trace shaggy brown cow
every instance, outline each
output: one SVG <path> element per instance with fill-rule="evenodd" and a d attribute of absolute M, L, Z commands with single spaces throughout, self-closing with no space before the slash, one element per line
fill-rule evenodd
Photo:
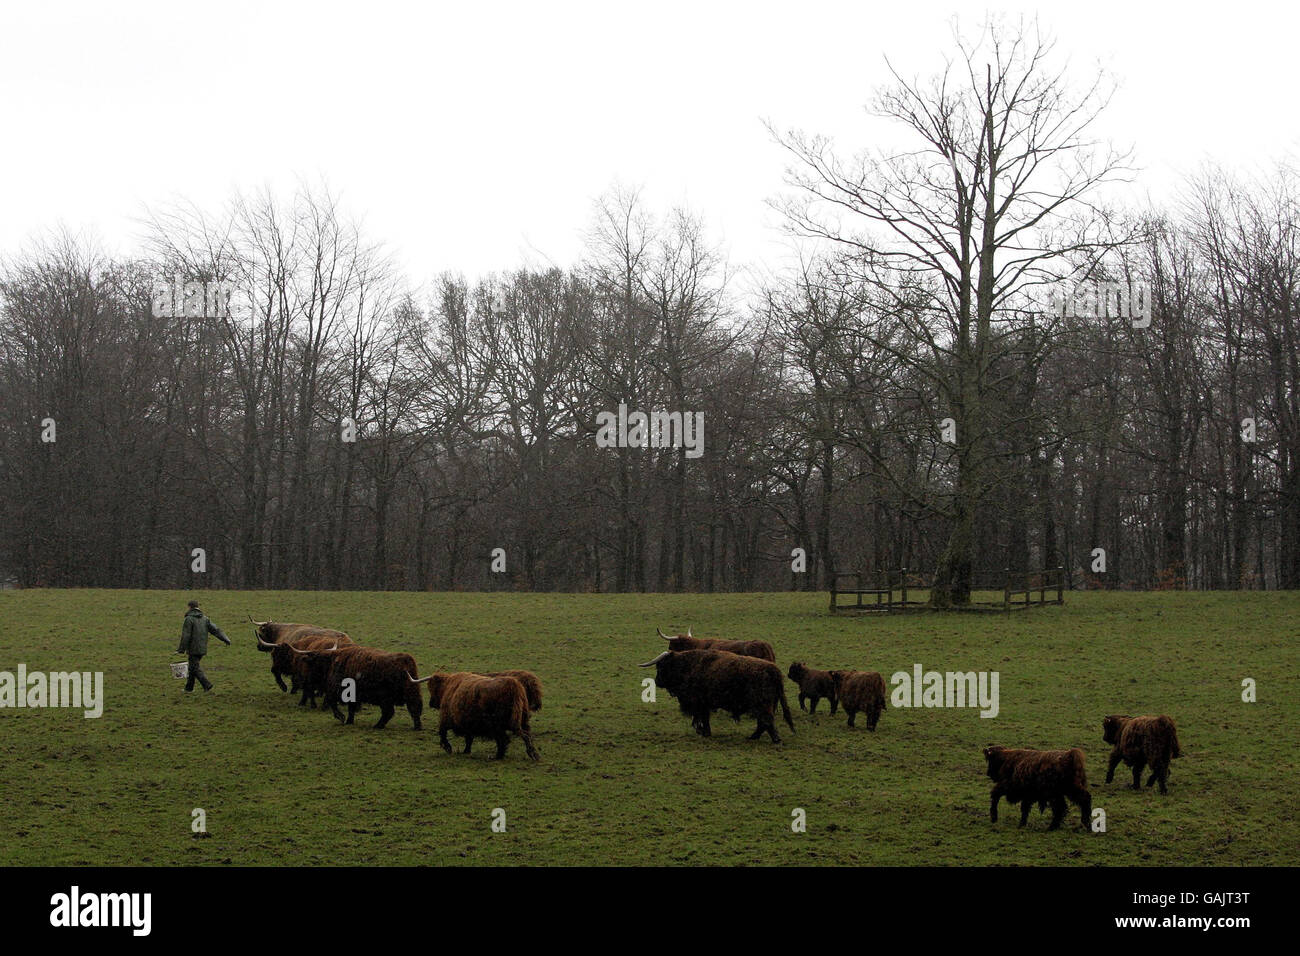
<path fill-rule="evenodd" d="M 1106 783 L 1112 783 L 1117 765 L 1122 761 L 1132 768 L 1133 780 L 1132 789 L 1139 790 L 1142 770 L 1148 764 L 1152 772 L 1146 784 L 1148 788 L 1158 781 L 1161 794 L 1167 794 L 1166 784 L 1171 760 L 1182 756 L 1174 721 L 1166 715 L 1132 717 L 1125 715 L 1110 715 L 1103 719 L 1103 740 L 1114 747 L 1110 755 Z"/>
<path fill-rule="evenodd" d="M 307 633 L 269 644 L 259 637 L 258 650 L 271 653 L 273 675 L 289 674 L 291 678 L 290 692 L 301 692 L 299 706 L 305 706 L 309 703 L 312 708 L 316 707 L 316 696 L 323 691 L 324 673 L 328 665 L 328 659 L 319 676 L 314 675 L 314 669 L 306 656 L 294 652 L 328 648 L 335 644 L 339 646 L 353 646 L 354 642 L 345 634 L 331 636 L 327 634 Z"/>
<path fill-rule="evenodd" d="M 839 704 L 848 716 L 848 727 L 854 727 L 858 711 L 865 713 L 868 730 L 874 731 L 881 715 L 886 708 L 886 690 L 883 677 L 878 672 L 847 670 L 830 671 L 832 682 Z"/>
<path fill-rule="evenodd" d="M 329 707 L 336 718 L 353 725 L 356 711 L 363 703 L 380 706 L 381 714 L 375 729 L 384 728 L 394 714 L 396 706 L 404 704 L 411 716 L 415 730 L 420 730 L 423 704 L 418 685 L 429 679 L 417 680 L 417 665 L 409 653 L 383 651 L 368 647 L 335 645 L 329 648 L 298 652 L 307 658 L 309 667 L 320 668 L 322 661 L 329 661 L 324 680 L 324 705 Z M 349 707 L 346 721 L 338 706 L 341 701 Z M 349 687 L 354 693 L 348 695 Z"/>
<path fill-rule="evenodd" d="M 528 695 L 523 683 L 513 676 L 487 676 L 478 674 L 438 672 L 425 679 L 429 683 L 430 706 L 440 712 L 438 731 L 442 748 L 449 754 L 453 750 L 447 736 L 451 731 L 465 740 L 463 753 L 470 754 L 474 737 L 484 737 L 496 740 L 497 750 L 494 759 L 504 759 L 511 732 L 523 741 L 528 757 L 535 761 L 541 758 L 531 738 Z"/>
<path fill-rule="evenodd" d="M 669 642 L 668 649 L 675 652 L 691 650 L 713 650 L 724 651 L 774 662 L 775 658 L 774 649 L 770 643 L 760 640 L 740 640 L 693 638 L 690 627 L 685 635 L 668 636 L 656 627 L 660 637 Z"/>
<path fill-rule="evenodd" d="M 533 712 L 540 711 L 542 704 L 542 689 L 540 679 L 531 671 L 514 669 L 496 672 L 490 672 L 483 675 L 489 677 L 512 677 L 518 680 L 524 687 L 527 695 L 529 710 Z"/>
<path fill-rule="evenodd" d="M 287 652 L 276 654 L 273 650 L 277 644 L 297 643 L 299 639 L 310 636 L 322 636 L 340 640 L 340 643 L 352 643 L 345 632 L 313 625 L 269 621 L 257 622 L 248 615 L 249 622 L 254 624 L 258 650 L 272 654 L 272 674 L 281 691 L 298 692 L 300 685 L 293 656 Z M 292 686 L 286 686 L 282 677 L 287 674 L 292 677 Z"/>
<path fill-rule="evenodd" d="M 639 666 L 656 668 L 655 683 L 678 699 L 681 711 L 691 717 L 694 728 L 702 736 L 711 736 L 710 716 L 713 711 L 720 710 L 729 713 L 737 722 L 743 714 L 757 718 L 757 728 L 749 739 L 757 739 L 765 730 L 773 742 L 780 741 L 774 722 L 775 708 L 780 705 L 785 721 L 793 732 L 794 727 L 785 694 L 784 679 L 776 665 L 769 661 L 718 650 L 692 650 L 676 652 L 667 649 L 653 660 Z"/>
<path fill-rule="evenodd" d="M 798 702 L 801 710 L 807 710 L 810 714 L 815 714 L 816 706 L 823 697 L 829 700 L 830 712 L 832 716 L 836 713 L 838 698 L 834 680 L 830 672 L 811 669 L 801 662 L 795 662 L 790 667 L 787 675 L 789 679 L 797 684 L 799 688 Z M 810 707 L 805 704 L 806 699 L 811 701 Z"/>
<path fill-rule="evenodd" d="M 1080 806 L 1082 824 L 1086 830 L 1090 826 L 1091 798 L 1087 788 L 1084 751 L 1078 749 L 1047 751 L 990 746 L 984 749 L 988 775 L 995 783 L 991 794 L 990 815 L 992 822 L 997 823 L 997 806 L 1000 798 L 1005 797 L 1010 804 L 1021 803 L 1020 826 L 1024 827 L 1033 804 L 1037 802 L 1041 812 L 1050 803 L 1052 810 L 1051 830 L 1058 829 L 1066 811 L 1066 798 Z"/>

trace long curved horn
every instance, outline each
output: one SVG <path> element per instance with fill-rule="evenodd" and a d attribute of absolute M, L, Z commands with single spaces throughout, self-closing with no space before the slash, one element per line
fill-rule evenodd
<path fill-rule="evenodd" d="M 266 642 L 261 638 L 260 633 L 257 636 L 258 646 L 264 648 L 274 648 L 279 646 L 277 643 Z"/>
<path fill-rule="evenodd" d="M 640 667 L 647 667 L 656 665 L 660 661 L 672 653 L 666 650 L 651 661 L 637 665 Z"/>
<path fill-rule="evenodd" d="M 690 626 L 688 624 L 688 630 L 687 637 L 690 638 L 692 637 L 692 630 Z"/>
<path fill-rule="evenodd" d="M 411 676 L 408 671 L 408 679 L 413 683 L 417 684 L 421 684 L 425 683 L 431 679 L 433 675 L 431 674 L 423 678 L 417 679 Z"/>
<path fill-rule="evenodd" d="M 659 636 L 665 640 L 670 641 L 674 639 L 668 635 L 666 635 L 656 626 L 656 630 Z"/>
<path fill-rule="evenodd" d="M 339 648 L 337 640 L 330 649 L 323 649 L 301 650 L 292 645 L 288 645 L 294 652 L 305 656 L 313 653 L 324 654 L 331 654 Z"/>

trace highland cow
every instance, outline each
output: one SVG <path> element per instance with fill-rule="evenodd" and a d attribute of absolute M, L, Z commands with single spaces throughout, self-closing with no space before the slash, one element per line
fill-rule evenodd
<path fill-rule="evenodd" d="M 321 634 L 297 638 L 291 642 L 284 642 L 272 651 L 273 655 L 283 653 L 291 658 L 292 690 L 301 690 L 300 706 L 310 705 L 314 710 L 317 706 L 316 697 L 325 693 L 329 668 L 333 657 L 329 655 L 313 655 L 302 652 L 328 650 L 334 647 L 347 647 L 358 646 L 346 634 L 334 639 Z"/>
<path fill-rule="evenodd" d="M 838 698 L 834 680 L 830 672 L 811 669 L 801 662 L 795 662 L 790 666 L 787 677 L 799 686 L 798 702 L 801 710 L 807 710 L 810 714 L 815 714 L 816 706 L 822 698 L 828 698 L 831 716 L 836 714 Z M 810 706 L 806 705 L 806 700 L 810 702 Z"/>
<path fill-rule="evenodd" d="M 258 651 L 271 653 L 271 672 L 281 691 L 297 693 L 300 688 L 299 665 L 295 663 L 296 658 L 287 651 L 276 652 L 277 645 L 287 646 L 292 643 L 302 648 L 301 639 L 308 637 L 326 637 L 339 640 L 342 645 L 352 643 L 346 632 L 312 625 L 269 621 L 257 622 L 249 616 L 249 622 L 254 624 Z M 292 686 L 286 686 L 282 677 L 287 674 L 292 677 Z"/>
<path fill-rule="evenodd" d="M 694 729 L 702 736 L 711 736 L 710 718 L 713 711 L 726 711 L 737 721 L 746 714 L 757 719 L 757 728 L 748 739 L 755 740 L 766 731 L 773 742 L 780 743 L 774 720 L 776 707 L 780 706 L 785 721 L 793 732 L 794 726 L 785 693 L 784 678 L 775 664 L 769 661 L 719 650 L 692 650 L 677 652 L 666 650 L 653 660 L 639 666 L 656 668 L 655 683 L 678 699 L 681 711 L 691 717 Z"/>
<path fill-rule="evenodd" d="M 313 679 L 313 668 L 309 659 L 302 652 L 338 646 L 353 646 L 354 642 L 345 634 L 333 637 L 322 634 L 309 633 L 281 641 L 268 645 L 259 638 L 259 649 L 271 654 L 273 675 L 289 674 L 291 678 L 290 692 L 296 693 L 301 692 L 299 706 L 305 706 L 309 703 L 312 708 L 316 708 L 316 697 L 323 689 L 323 676 Z"/>
<path fill-rule="evenodd" d="M 1058 829 L 1067 809 L 1066 798 L 1080 807 L 1082 824 L 1086 830 L 1090 826 L 1091 798 L 1087 788 L 1084 751 L 1078 749 L 1047 751 L 990 746 L 984 749 L 988 775 L 995 783 L 991 794 L 990 821 L 997 823 L 998 800 L 1004 796 L 1009 804 L 1021 803 L 1020 827 L 1024 826 L 1034 803 L 1038 803 L 1041 813 L 1049 803 L 1052 808 L 1052 820 L 1048 830 Z"/>
<path fill-rule="evenodd" d="M 839 670 L 830 672 L 833 688 L 840 707 L 844 710 L 848 717 L 847 725 L 854 728 L 857 712 L 862 711 L 866 717 L 868 730 L 874 731 L 880 718 L 886 707 L 886 691 L 884 679 L 879 673 L 872 671 Z"/>
<path fill-rule="evenodd" d="M 330 648 L 298 652 L 307 658 L 309 667 L 320 668 L 322 661 L 329 661 L 324 680 L 324 705 L 329 707 L 335 717 L 346 724 L 353 724 L 356 712 L 363 703 L 380 706 L 381 716 L 374 728 L 382 729 L 394 715 L 396 706 L 405 705 L 412 719 L 415 730 L 420 730 L 423 704 L 418 685 L 429 679 L 417 680 L 417 665 L 409 653 L 383 651 L 368 647 L 336 645 Z M 347 704 L 348 713 L 345 719 L 338 706 L 341 701 Z"/>
<path fill-rule="evenodd" d="M 512 677 L 518 680 L 524 687 L 527 695 L 529 711 L 534 712 L 540 711 L 542 704 L 542 689 L 540 679 L 533 673 L 526 670 L 515 669 L 496 672 L 490 672 L 483 675 L 489 677 Z"/>
<path fill-rule="evenodd" d="M 770 643 L 760 640 L 730 640 L 726 639 L 694 638 L 689 627 L 686 635 L 668 636 L 656 627 L 659 636 L 668 642 L 668 650 L 675 652 L 694 650 L 718 650 L 775 662 L 774 649 Z"/>
<path fill-rule="evenodd" d="M 1171 760 L 1182 756 L 1174 721 L 1166 715 L 1132 717 L 1125 715 L 1110 715 L 1103 719 L 1103 740 L 1113 746 L 1109 761 L 1106 783 L 1112 783 L 1117 765 L 1122 761 L 1132 769 L 1133 781 L 1131 789 L 1139 789 L 1143 767 L 1149 765 L 1152 772 L 1146 784 L 1148 788 L 1158 782 L 1161 795 L 1167 793 L 1166 786 Z"/>
<path fill-rule="evenodd" d="M 465 739 L 463 753 L 469 754 L 475 736 L 495 740 L 497 747 L 494 759 L 504 759 L 512 732 L 522 740 L 529 758 L 535 761 L 541 758 L 531 739 L 529 696 L 520 679 L 509 676 L 487 676 L 478 674 L 438 672 L 425 679 L 429 685 L 430 706 L 440 712 L 438 729 L 441 747 L 449 754 L 453 751 L 447 735 L 450 731 Z"/>

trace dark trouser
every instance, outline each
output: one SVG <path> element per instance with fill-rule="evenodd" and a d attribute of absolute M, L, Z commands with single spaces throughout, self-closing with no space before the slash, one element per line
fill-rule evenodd
<path fill-rule="evenodd" d="M 211 682 L 208 680 L 201 667 L 201 663 L 202 655 L 189 654 L 188 657 L 188 676 L 185 687 L 185 691 L 192 691 L 196 678 L 204 690 L 209 690 L 212 686 Z"/>

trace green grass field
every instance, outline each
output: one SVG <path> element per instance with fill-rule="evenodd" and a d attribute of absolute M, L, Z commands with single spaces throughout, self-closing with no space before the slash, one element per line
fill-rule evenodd
<path fill-rule="evenodd" d="M 228 649 L 214 640 L 204 665 L 217 690 L 187 695 L 169 674 L 187 593 L 128 591 L 0 591 L 0 669 L 104 671 L 106 704 L 100 720 L 69 710 L 0 710 L 0 765 L 3 769 L 1 864 L 434 864 L 861 865 L 865 864 L 1294 865 L 1300 862 L 1297 767 L 1300 594 L 1072 594 L 1065 606 L 1002 614 L 830 617 L 824 594 L 616 595 L 211 592 L 203 608 L 236 642 Z M 423 674 L 435 669 L 533 668 L 543 680 L 546 697 L 533 725 L 542 760 L 534 765 L 515 741 L 505 762 L 492 762 L 486 741 L 471 756 L 445 755 L 437 745 L 436 713 L 425 711 L 425 731 L 416 734 L 402 709 L 385 731 L 372 730 L 376 708 L 365 708 L 350 728 L 278 691 L 244 612 L 344 628 L 361 643 L 414 653 Z M 698 738 L 666 692 L 644 704 L 638 667 L 662 648 L 654 629 L 690 625 L 697 636 L 764 638 L 773 642 L 783 673 L 796 658 L 815 666 L 880 670 L 998 670 L 1001 713 L 983 720 L 976 710 L 888 709 L 874 734 L 826 714 L 799 714 L 794 685 L 786 683 L 798 730 L 779 745 L 745 740 L 754 723 L 715 716 L 713 739 Z M 1073 806 L 1062 831 L 1046 832 L 1048 817 L 1035 811 L 1024 831 L 1011 807 L 990 825 L 983 744 L 1085 749 L 1094 804 L 1107 813 L 1107 833 L 1084 833 Z M 1171 714 L 1187 756 L 1173 763 L 1169 795 L 1125 789 L 1125 769 L 1107 786 L 1100 719 L 1110 712 Z M 190 833 L 193 808 L 206 811 L 207 839 Z M 1241 680 L 1257 680 L 1258 703 L 1241 702 Z M 806 810 L 807 832 L 791 832 L 793 808 Z M 491 832 L 493 808 L 505 809 L 506 832 Z"/>

